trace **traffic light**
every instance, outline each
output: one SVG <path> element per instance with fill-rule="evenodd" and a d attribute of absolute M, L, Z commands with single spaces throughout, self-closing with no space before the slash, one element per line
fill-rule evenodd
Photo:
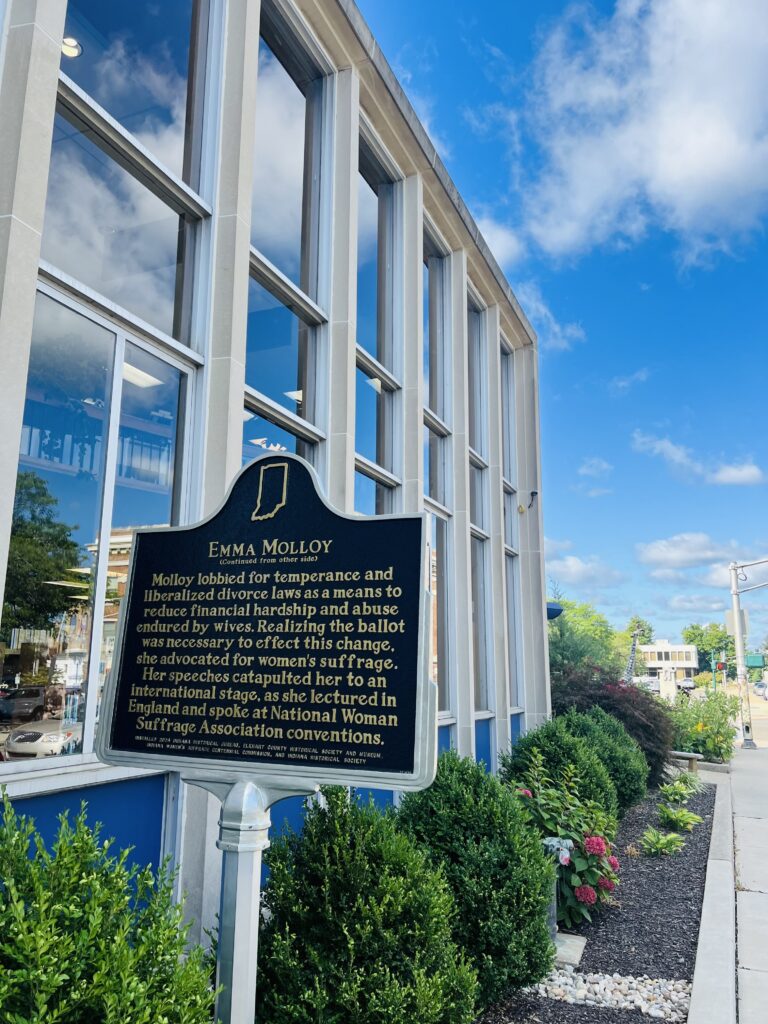
<path fill-rule="evenodd" d="M 724 662 L 717 662 L 716 667 L 718 671 L 721 671 L 726 669 L 726 663 Z"/>

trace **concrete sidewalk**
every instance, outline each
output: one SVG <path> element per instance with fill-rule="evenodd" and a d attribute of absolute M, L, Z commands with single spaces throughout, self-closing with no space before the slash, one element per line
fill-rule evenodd
<path fill-rule="evenodd" d="M 730 776 L 735 846 L 738 996 L 739 1024 L 764 1024 L 768 1019 L 768 741 L 763 730 L 761 735 L 756 731 L 759 750 L 737 749 L 732 763 Z"/>

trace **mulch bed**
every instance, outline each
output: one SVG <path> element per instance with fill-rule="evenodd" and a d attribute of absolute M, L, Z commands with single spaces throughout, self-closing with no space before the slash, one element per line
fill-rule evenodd
<path fill-rule="evenodd" d="M 660 857 L 631 856 L 626 853 L 627 846 L 639 848 L 640 837 L 649 825 L 658 826 L 656 807 L 660 799 L 656 792 L 629 811 L 621 821 L 614 849 L 621 863 L 621 884 L 617 892 L 617 906 L 605 909 L 591 925 L 585 924 L 577 931 L 588 939 L 581 963 L 575 970 L 584 973 L 594 972 L 691 981 L 693 975 L 716 790 L 708 785 L 688 801 L 687 808 L 704 819 L 691 834 L 685 834 L 686 844 L 681 854 Z M 636 1011 L 573 1005 L 543 997 L 519 994 L 488 1011 L 476 1024 L 633 1024 L 644 1019 Z"/>

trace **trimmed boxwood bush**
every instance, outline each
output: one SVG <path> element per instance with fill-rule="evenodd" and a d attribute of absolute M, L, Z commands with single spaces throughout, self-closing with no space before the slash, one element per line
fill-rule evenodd
<path fill-rule="evenodd" d="M 453 938 L 477 968 L 479 986 L 478 1009 L 492 1004 L 511 989 L 543 979 L 552 965 L 553 949 L 548 935 L 547 912 L 552 897 L 554 872 L 536 832 L 526 824 L 525 816 L 513 793 L 472 759 L 461 759 L 454 751 L 441 755 L 435 782 L 429 789 L 405 796 L 398 812 L 399 825 L 427 850 L 432 861 L 443 869 L 456 901 L 458 913 L 453 924 Z"/>
<path fill-rule="evenodd" d="M 157 1024 L 211 1024 L 214 1000 L 211 982 L 212 963 L 201 947 L 187 948 L 182 908 L 172 901 L 172 880 L 166 873 L 126 866 L 127 850 L 113 857 L 111 841 L 102 841 L 98 829 L 88 828 L 83 809 L 72 824 L 62 815 L 57 838 L 49 852 L 35 832 L 32 820 L 16 816 L 6 796 L 0 834 L 0 1021 L 16 1024 L 91 1024 Z"/>
<path fill-rule="evenodd" d="M 641 748 L 649 768 L 648 785 L 654 787 L 663 781 L 664 772 L 673 744 L 673 727 L 671 713 L 661 700 L 639 686 L 620 683 L 601 682 L 582 676 L 552 685 L 552 705 L 555 715 L 564 714 L 571 706 L 581 711 L 587 711 L 596 706 L 601 708 L 620 722 Z"/>
<path fill-rule="evenodd" d="M 562 718 L 571 734 L 578 736 L 585 740 L 603 763 L 616 789 L 620 815 L 644 797 L 647 791 L 648 765 L 639 747 L 620 723 L 596 706 L 584 714 L 571 708 Z"/>
<path fill-rule="evenodd" d="M 585 799 L 595 801 L 608 813 L 614 816 L 619 812 L 616 789 L 606 769 L 600 759 L 581 738 L 572 734 L 561 717 L 547 722 L 521 737 L 509 753 L 502 756 L 501 778 L 506 782 L 511 782 L 522 775 L 530 764 L 530 755 L 533 750 L 541 751 L 546 772 L 556 781 L 561 778 L 568 765 L 573 765 L 576 771 L 579 793 Z"/>
<path fill-rule="evenodd" d="M 306 813 L 303 831 L 274 839 L 265 859 L 271 871 L 262 899 L 270 914 L 261 927 L 256 1019 L 262 1024 L 410 1024 L 468 1024 L 472 1020 L 476 988 L 475 974 L 450 938 L 455 909 L 446 880 L 429 863 L 426 854 L 396 827 L 394 816 L 349 800 L 346 790 L 333 787 L 323 790 L 325 806 L 312 805 Z"/>

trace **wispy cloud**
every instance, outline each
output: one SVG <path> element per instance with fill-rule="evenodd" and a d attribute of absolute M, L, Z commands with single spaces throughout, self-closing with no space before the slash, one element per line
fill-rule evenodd
<path fill-rule="evenodd" d="M 552 559 L 565 552 L 570 550 L 573 546 L 573 541 L 566 539 L 560 540 L 548 537 L 545 537 L 545 558 Z"/>
<path fill-rule="evenodd" d="M 670 611 L 677 612 L 688 612 L 698 614 L 713 614 L 725 611 L 727 607 L 727 601 L 707 595 L 697 594 L 677 594 L 668 599 L 666 603 Z"/>
<path fill-rule="evenodd" d="M 478 226 L 487 243 L 500 266 L 505 270 L 519 263 L 525 254 L 525 246 L 519 235 L 506 225 L 488 216 L 481 216 L 477 218 Z"/>
<path fill-rule="evenodd" d="M 525 312 L 535 328 L 542 348 L 554 351 L 568 351 L 576 344 L 585 341 L 586 337 L 585 331 L 579 323 L 559 321 L 544 299 L 540 288 L 536 282 L 529 280 L 516 285 L 515 291 Z"/>
<path fill-rule="evenodd" d="M 529 193 L 527 229 L 544 250 L 556 255 L 573 254 L 607 242 L 633 243 L 656 225 L 679 236 L 687 261 L 703 260 L 712 252 L 727 251 L 736 239 L 756 229 L 768 209 L 768 180 L 764 172 L 768 159 L 768 42 L 764 0 L 740 0 L 734 5 L 717 0 L 619 0 L 607 19 L 585 4 L 571 5 L 545 41 L 537 58 L 528 106 L 531 125 L 544 159 L 544 168 Z"/>
<path fill-rule="evenodd" d="M 664 576 L 654 573 L 656 579 L 672 579 L 677 578 L 669 575 L 669 571 L 695 567 L 702 567 L 719 562 L 727 563 L 737 556 L 738 547 L 735 541 L 717 543 L 705 532 L 687 532 L 645 543 L 636 544 L 637 559 L 641 562 L 664 572 Z"/>
<path fill-rule="evenodd" d="M 624 575 L 611 567 L 598 557 L 593 555 L 582 558 L 575 555 L 565 555 L 564 557 L 548 560 L 546 564 L 547 572 L 557 583 L 576 586 L 599 588 L 616 586 L 624 580 Z"/>
<path fill-rule="evenodd" d="M 674 442 L 668 438 L 649 435 L 638 429 L 632 433 L 632 447 L 634 451 L 659 457 L 674 469 L 713 485 L 751 486 L 765 483 L 767 479 L 766 474 L 750 459 L 741 462 L 721 463 L 714 468 L 709 467 L 694 455 L 690 449 Z"/>
<path fill-rule="evenodd" d="M 613 469 L 613 465 L 603 458 L 595 456 L 584 459 L 577 471 L 579 475 L 591 477 L 602 477 L 610 474 Z"/>
<path fill-rule="evenodd" d="M 634 385 L 646 382 L 650 376 L 650 371 L 646 368 L 642 368 L 626 376 L 618 376 L 613 378 L 609 383 L 609 388 L 613 393 L 621 395 L 627 393 Z"/>

